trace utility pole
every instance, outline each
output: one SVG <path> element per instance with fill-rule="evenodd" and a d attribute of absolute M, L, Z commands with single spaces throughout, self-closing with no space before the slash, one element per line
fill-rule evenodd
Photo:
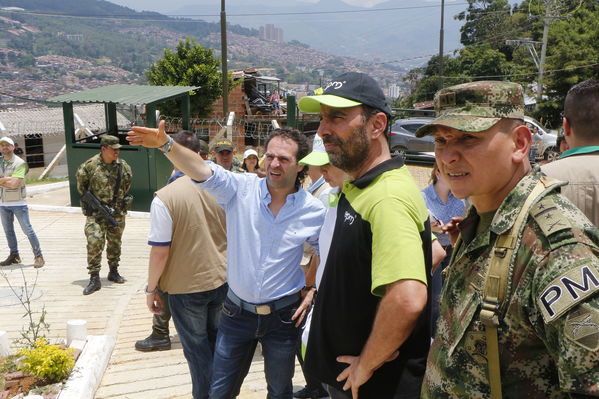
<path fill-rule="evenodd" d="M 221 0 L 221 11 L 220 15 L 221 29 L 221 55 L 222 77 L 222 85 L 223 91 L 222 95 L 223 101 L 223 116 L 225 119 L 228 115 L 228 78 L 227 55 L 227 42 L 226 21 L 225 0 Z"/>
<path fill-rule="evenodd" d="M 525 45 L 528 49 L 538 70 L 536 104 L 537 108 L 542 100 L 544 75 L 548 38 L 549 27 L 553 19 L 560 18 L 559 6 L 562 0 L 544 0 L 546 6 L 544 19 L 543 36 L 541 42 L 531 40 L 531 38 L 514 40 L 506 40 L 506 45 Z M 541 44 L 541 53 L 540 58 L 535 47 L 535 45 Z"/>
<path fill-rule="evenodd" d="M 542 40 L 541 54 L 539 66 L 539 73 L 537 81 L 537 96 L 536 107 L 542 100 L 544 70 L 548 38 L 548 34 L 550 21 L 553 17 L 551 13 L 552 6 L 553 0 L 548 0 L 546 4 L 546 11 L 544 21 L 543 37 Z"/>
<path fill-rule="evenodd" d="M 439 89 L 443 89 L 443 84 L 444 62 L 444 7 L 445 0 L 441 0 L 441 21 L 440 26 L 439 49 Z"/>

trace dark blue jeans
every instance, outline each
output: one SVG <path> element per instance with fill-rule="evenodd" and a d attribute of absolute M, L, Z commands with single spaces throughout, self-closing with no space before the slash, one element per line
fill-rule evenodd
<path fill-rule="evenodd" d="M 30 223 L 28 209 L 27 205 L 21 205 L 19 206 L 0 206 L 0 218 L 6 237 L 10 252 L 11 253 L 18 253 L 18 249 L 17 238 L 14 229 L 14 218 L 16 217 L 24 234 L 26 235 L 31 245 L 35 257 L 42 255 L 39 241 Z"/>
<path fill-rule="evenodd" d="M 212 370 L 213 356 L 218 326 L 223 303 L 229 286 L 225 284 L 218 288 L 210 291 L 186 294 L 170 294 L 168 299 L 173 321 L 181 342 L 184 354 L 187 360 L 192 380 L 192 393 L 194 399 L 208 399 Z"/>
<path fill-rule="evenodd" d="M 293 394 L 292 380 L 295 369 L 295 347 L 299 338 L 299 330 L 290 319 L 300 303 L 298 302 L 268 315 L 258 315 L 242 309 L 227 298 L 224 304 L 218 334 L 214 358 L 212 386 L 210 392 L 210 399 L 230 399 L 236 395 L 235 391 L 239 384 L 247 374 L 247 359 L 252 356 L 257 342 L 261 342 L 263 355 L 268 394 L 267 399 L 291 399 Z"/>

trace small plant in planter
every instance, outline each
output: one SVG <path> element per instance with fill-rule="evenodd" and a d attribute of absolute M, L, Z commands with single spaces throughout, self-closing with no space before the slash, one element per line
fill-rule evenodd
<path fill-rule="evenodd" d="M 49 325 L 46 321 L 46 313 L 44 305 L 39 313 L 34 310 L 31 303 L 37 283 L 39 273 L 37 271 L 33 284 L 29 284 L 21 267 L 21 274 L 23 285 L 20 291 L 12 285 L 5 272 L 0 271 L 0 276 L 4 278 L 26 312 L 23 317 L 27 319 L 26 327 L 20 331 L 20 338 L 14 339 L 15 347 L 20 348 L 16 354 L 0 360 L 0 399 L 11 397 L 16 394 L 41 394 L 45 399 L 56 398 L 60 391 L 62 384 L 69 376 L 73 368 L 78 354 L 74 349 L 70 349 L 48 343 L 44 335 L 49 332 Z"/>
<path fill-rule="evenodd" d="M 29 349 L 21 349 L 18 354 L 21 358 L 17 368 L 47 383 L 54 383 L 63 381 L 68 377 L 74 366 L 75 362 L 73 357 L 74 353 L 74 349 L 64 349 L 56 345 L 48 344 L 45 338 L 37 338 L 33 348 Z"/>

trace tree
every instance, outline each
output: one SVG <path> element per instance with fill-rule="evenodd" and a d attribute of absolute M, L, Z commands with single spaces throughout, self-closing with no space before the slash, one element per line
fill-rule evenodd
<path fill-rule="evenodd" d="M 489 44 L 494 48 L 504 51 L 509 51 L 505 44 L 505 40 L 518 36 L 519 27 L 512 23 L 512 19 L 510 13 L 510 3 L 506 0 L 468 0 L 469 5 L 467 10 L 458 14 L 455 18 L 461 21 L 466 21 L 460 30 L 461 32 L 461 43 L 466 46 L 485 43 Z"/>
<path fill-rule="evenodd" d="M 219 60 L 215 58 L 212 49 L 207 49 L 197 44 L 194 40 L 187 37 L 184 41 L 180 41 L 174 52 L 165 48 L 163 57 L 152 64 L 146 74 L 148 80 L 151 85 L 199 86 L 200 88 L 196 94 L 191 96 L 191 114 L 203 117 L 208 114 L 214 101 L 222 95 L 222 85 Z M 163 105 L 162 112 L 171 115 L 181 115 L 180 107 L 173 101 Z M 232 87 L 232 81 L 229 76 L 229 87 Z"/>

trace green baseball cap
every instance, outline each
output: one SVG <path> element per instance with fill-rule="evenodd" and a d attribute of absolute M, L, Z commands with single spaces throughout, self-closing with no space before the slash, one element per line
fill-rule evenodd
<path fill-rule="evenodd" d="M 121 145 L 118 138 L 112 135 L 105 135 L 107 134 L 101 136 L 100 143 L 103 146 L 108 146 L 114 149 L 118 149 L 121 148 Z"/>
<path fill-rule="evenodd" d="M 321 137 L 317 135 L 315 135 L 313 142 L 312 152 L 305 156 L 299 162 L 300 165 L 304 165 L 321 166 L 330 163 L 329 158 L 324 145 L 323 141 Z"/>
<path fill-rule="evenodd" d="M 516 83 L 499 81 L 477 81 L 449 87 L 438 91 L 435 95 L 434 104 L 437 117 L 428 124 L 423 126 L 416 131 L 416 137 L 423 137 L 434 132 L 436 126 L 444 126 L 467 132 L 479 132 L 487 130 L 504 118 L 519 119 L 524 120 L 524 97 L 522 85 Z"/>

